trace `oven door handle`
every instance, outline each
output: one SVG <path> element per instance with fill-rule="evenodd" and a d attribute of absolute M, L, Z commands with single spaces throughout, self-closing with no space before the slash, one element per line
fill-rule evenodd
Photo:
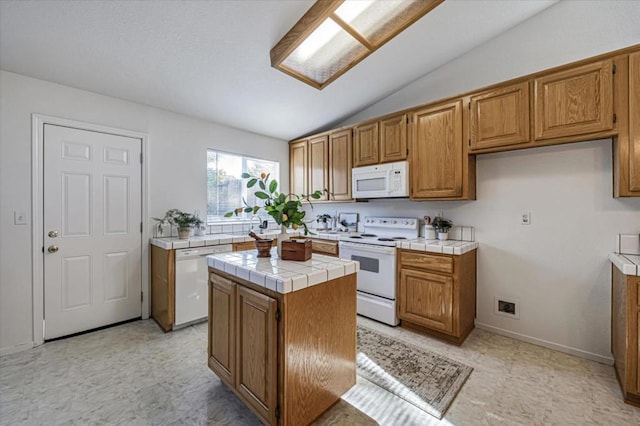
<path fill-rule="evenodd" d="M 346 242 L 339 242 L 339 246 L 352 251 L 358 250 L 357 251 L 374 253 L 381 254 L 395 254 L 396 247 L 376 246 L 356 243 Z"/>

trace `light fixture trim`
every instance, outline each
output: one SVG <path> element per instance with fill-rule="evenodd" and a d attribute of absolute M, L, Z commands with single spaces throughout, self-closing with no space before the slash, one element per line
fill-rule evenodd
<path fill-rule="evenodd" d="M 318 0 L 280 41 L 270 50 L 271 66 L 320 90 L 325 87 L 445 0 Z M 330 51 L 344 54 L 340 57 L 331 57 Z M 330 43 L 339 43 L 336 48 Z M 319 35 L 315 31 L 325 32 Z"/>

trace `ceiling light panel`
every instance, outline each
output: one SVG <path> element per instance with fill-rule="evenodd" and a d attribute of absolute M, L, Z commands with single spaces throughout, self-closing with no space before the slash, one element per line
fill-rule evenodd
<path fill-rule="evenodd" d="M 318 0 L 274 48 L 270 51 L 272 66 L 318 89 L 323 88 L 445 0 Z"/>

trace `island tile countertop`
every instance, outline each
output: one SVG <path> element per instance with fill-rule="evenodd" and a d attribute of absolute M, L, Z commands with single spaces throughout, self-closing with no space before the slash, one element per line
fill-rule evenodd
<path fill-rule="evenodd" d="M 258 258 L 255 250 L 216 254 L 207 256 L 207 262 L 209 267 L 220 270 L 245 280 L 279 293 L 287 293 L 299 290 L 344 276 L 359 272 L 359 262 L 317 254 L 313 254 L 311 259 L 307 261 L 295 261 L 283 260 L 278 257 L 276 248 L 272 248 L 270 258 Z"/>
<path fill-rule="evenodd" d="M 610 261 L 624 274 L 634 276 L 640 276 L 640 255 L 623 254 L 615 253 L 610 253 L 609 256 Z"/>

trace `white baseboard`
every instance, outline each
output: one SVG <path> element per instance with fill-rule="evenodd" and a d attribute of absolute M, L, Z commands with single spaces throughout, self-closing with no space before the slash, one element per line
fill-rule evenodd
<path fill-rule="evenodd" d="M 25 343 L 5 348 L 0 348 L 0 356 L 3 356 L 23 351 L 33 348 L 34 346 L 33 342 L 27 342 L 29 343 Z"/>
<path fill-rule="evenodd" d="M 529 343 L 572 355 L 587 359 L 608 365 L 614 365 L 614 360 L 612 356 L 607 357 L 586 351 L 551 342 L 526 335 L 503 329 L 489 325 L 480 323 L 476 321 L 475 326 L 480 329 Z"/>

